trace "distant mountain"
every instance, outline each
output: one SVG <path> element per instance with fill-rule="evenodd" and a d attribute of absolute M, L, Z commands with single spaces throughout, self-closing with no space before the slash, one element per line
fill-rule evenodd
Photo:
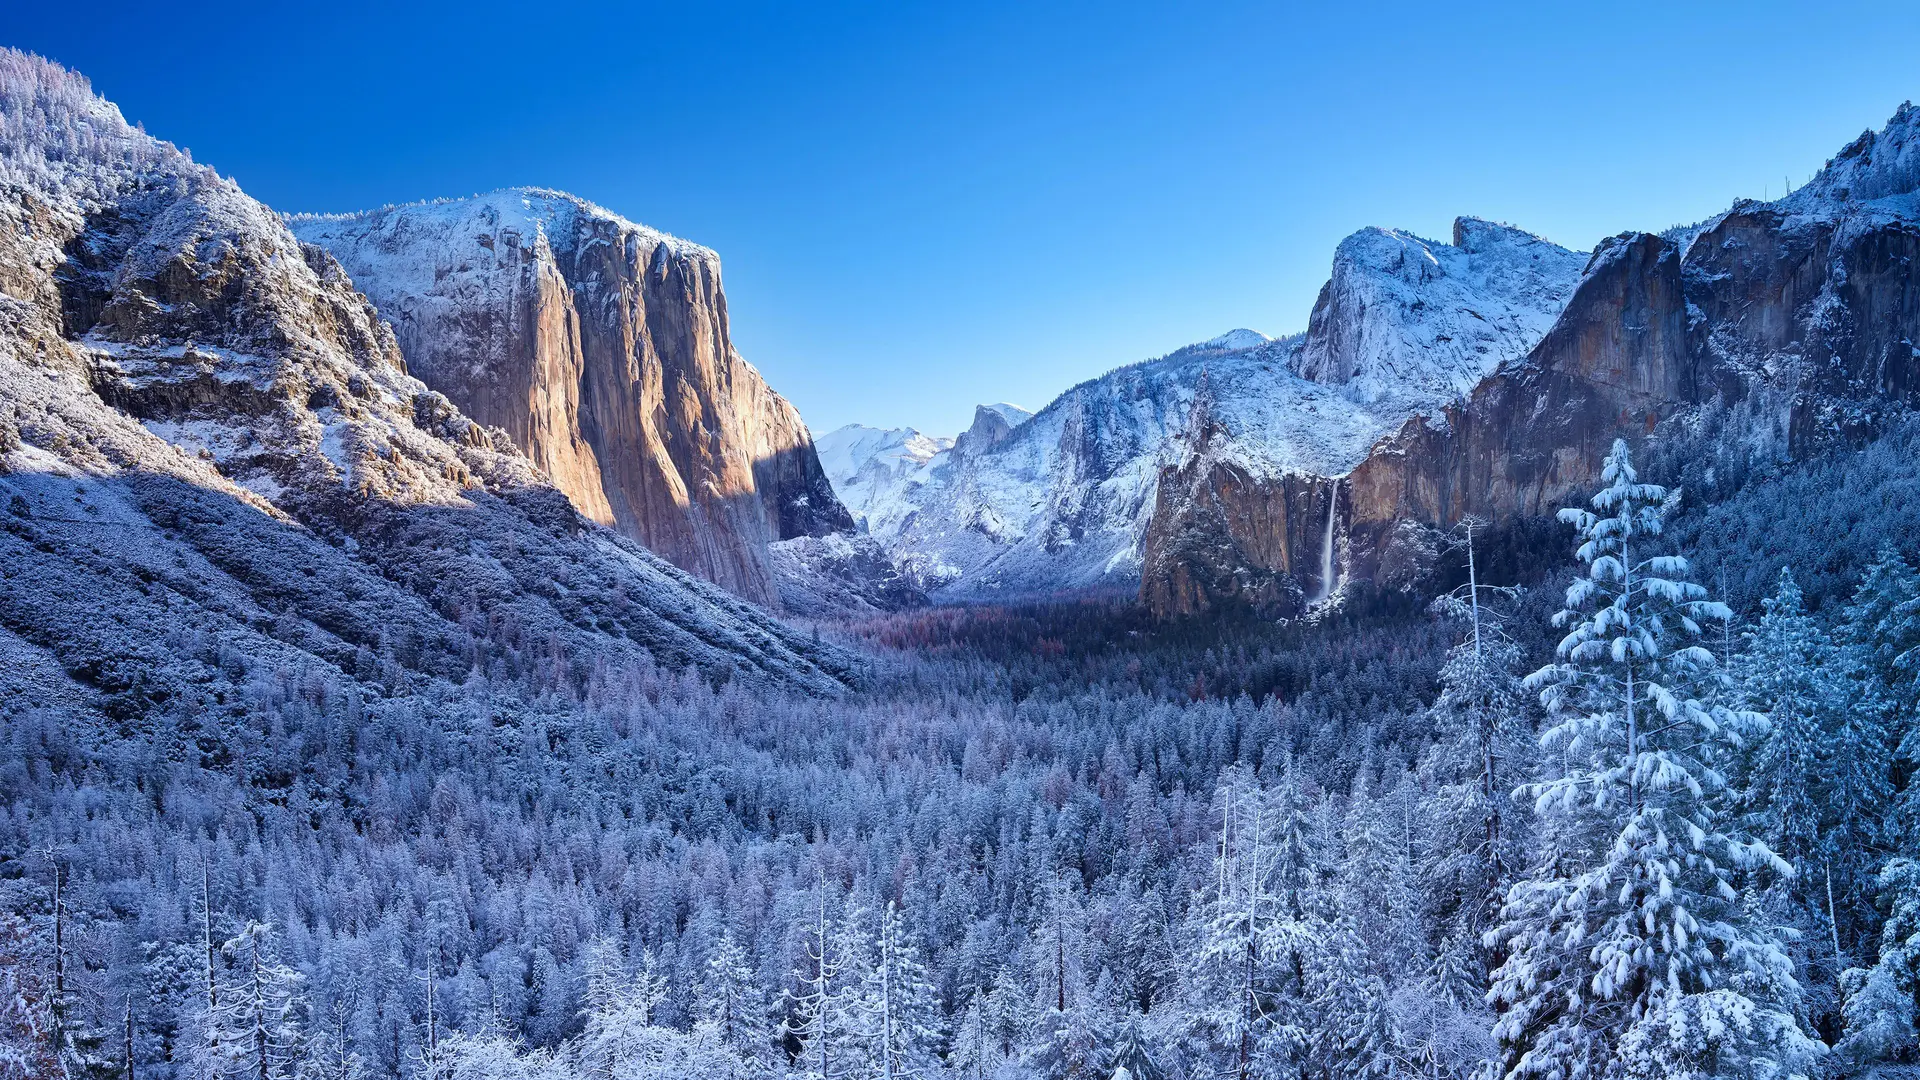
<path fill-rule="evenodd" d="M 295 235 L 332 253 L 392 325 L 411 372 L 483 424 L 500 427 L 584 512 L 684 568 L 764 606 L 780 603 L 768 546 L 775 541 L 847 532 L 853 523 L 828 484 L 800 415 L 733 349 L 718 256 L 707 248 L 646 228 L 569 194 L 520 187 L 477 196 L 335 216 L 292 218 Z"/>
<path fill-rule="evenodd" d="M 393 334 L 328 252 L 298 240 L 279 217 L 213 171 L 131 126 L 81 78 L 40 58 L 0 50 L 0 565 L 0 659 L 8 702 L 124 718 L 163 715 L 196 727 L 219 715 L 246 675 L 295 679 L 324 668 L 370 697 L 448 696 L 477 674 L 495 695 L 691 665 L 710 676 L 836 691 L 853 671 L 849 657 L 657 558 L 637 542 L 584 518 L 504 431 L 484 426 L 408 372 Z"/>
<path fill-rule="evenodd" d="M 1508 226 L 1473 218 L 1455 221 L 1451 244 L 1441 244 L 1395 230 L 1368 228 L 1349 236 L 1336 249 L 1331 277 L 1320 293 L 1293 366 L 1296 373 L 1365 401 L 1398 400 L 1439 403 L 1467 394 L 1502 361 L 1523 354 L 1543 337 L 1570 297 L 1587 257 Z"/>
<path fill-rule="evenodd" d="M 1542 517 L 1591 484 L 1612 440 L 1708 439 L 1728 459 L 1775 463 L 1871 436 L 1889 416 L 1920 402 L 1920 327 L 1920 111 L 1904 104 L 1886 127 L 1849 143 L 1807 186 L 1772 204 L 1745 200 L 1702 224 L 1661 234 L 1625 233 L 1602 242 L 1567 288 L 1565 253 L 1529 250 L 1531 245 L 1500 238 L 1507 309 L 1460 301 L 1453 282 L 1479 280 L 1477 271 L 1434 279 L 1431 267 L 1448 265 L 1382 234 L 1360 246 L 1370 266 L 1418 267 L 1418 273 L 1366 274 L 1361 288 L 1325 290 L 1297 369 L 1370 396 L 1449 372 L 1465 397 L 1435 398 L 1359 459 L 1334 468 L 1293 470 L 1278 478 L 1251 479 L 1210 444 L 1192 447 L 1160 474 L 1142 594 L 1162 614 L 1190 613 L 1223 603 L 1297 608 L 1325 588 L 1315 567 L 1333 566 L 1331 576 L 1396 584 L 1417 580 L 1436 549 L 1434 532 L 1470 515 L 1497 523 Z M 1396 313 L 1385 340 L 1367 325 L 1384 297 Z M 1476 229 L 1456 230 L 1456 248 L 1471 253 L 1483 243 Z M 1469 382 L 1477 356 L 1494 364 Z M 1448 305 L 1470 318 L 1433 316 Z"/>
<path fill-rule="evenodd" d="M 862 528 L 870 528 L 869 515 L 885 513 L 902 502 L 902 491 L 928 462 L 954 445 L 953 438 L 928 436 L 912 428 L 880 429 L 852 423 L 817 438 L 816 445 L 822 466 L 838 494 Z"/>
<path fill-rule="evenodd" d="M 1074 387 L 1030 418 L 985 405 L 951 448 L 904 457 L 888 449 L 910 437 L 834 433 L 828 473 L 850 508 L 937 600 L 974 600 L 1072 589 L 1135 588 L 1146 561 L 1148 536 L 1165 470 L 1194 453 L 1259 482 L 1286 475 L 1336 476 L 1359 465 L 1373 445 L 1415 414 L 1436 410 L 1539 340 L 1573 291 L 1584 257 L 1511 227 L 1463 217 L 1456 225 L 1451 246 L 1388 230 L 1367 229 L 1343 242 L 1307 333 L 1279 340 L 1242 328 Z"/>

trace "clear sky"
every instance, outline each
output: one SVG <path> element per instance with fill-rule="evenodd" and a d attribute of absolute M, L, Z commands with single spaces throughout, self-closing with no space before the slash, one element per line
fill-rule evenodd
<path fill-rule="evenodd" d="M 1362 225 L 1389 225 L 1444 239 L 1458 213 L 1506 220 L 1578 249 L 1614 232 L 1699 220 L 1741 197 L 1776 196 L 1920 89 L 1920 4 L 1426 3 L 702 3 L 575 5 L 560 1 L 428 5 L 134 4 L 12 0 L 0 22 L 0 40 L 79 68 L 133 120 L 192 151 L 278 210 L 337 211 L 526 183 L 565 189 L 721 252 L 737 344 L 819 431 L 853 421 L 950 433 L 966 425 L 976 402 L 1010 400 L 1034 409 L 1078 380 L 1242 325 L 1276 334 L 1303 328 L 1338 239 Z"/>

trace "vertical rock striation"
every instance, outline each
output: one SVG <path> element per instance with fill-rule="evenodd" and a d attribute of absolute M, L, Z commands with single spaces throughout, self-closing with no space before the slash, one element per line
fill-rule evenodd
<path fill-rule="evenodd" d="M 732 347 L 718 257 L 709 249 L 645 228 L 570 195 L 534 189 L 509 189 L 467 199 L 394 207 L 360 214 L 293 219 L 297 235 L 330 251 L 392 324 L 410 371 L 482 423 L 503 428 L 585 515 L 613 526 L 671 561 L 748 599 L 770 606 L 780 603 L 767 546 L 778 540 L 848 531 L 853 521 L 832 491 L 797 412 Z"/>

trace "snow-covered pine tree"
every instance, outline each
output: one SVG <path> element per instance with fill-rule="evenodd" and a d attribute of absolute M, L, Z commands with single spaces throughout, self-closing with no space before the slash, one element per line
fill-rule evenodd
<path fill-rule="evenodd" d="M 1748 828 L 1801 871 L 1788 887 L 1795 923 L 1805 931 L 1809 966 L 1829 988 L 1836 986 L 1841 972 L 1861 958 L 1867 934 L 1891 793 L 1891 753 L 1881 698 L 1857 658 L 1860 651 L 1845 647 L 1807 610 L 1791 569 L 1782 569 L 1774 596 L 1764 601 L 1765 614 L 1748 636 L 1747 650 L 1736 660 L 1737 681 L 1749 705 L 1766 713 L 1770 729 L 1755 743 L 1742 780 L 1742 806 Z"/>
<path fill-rule="evenodd" d="M 945 1063 L 955 1075 L 973 1080 L 982 1080 L 995 1071 L 1004 1057 L 993 1035 L 986 1013 L 984 993 L 976 989 L 954 1024 L 952 1048 Z"/>
<path fill-rule="evenodd" d="M 30 1080 L 57 1075 L 60 1067 L 53 1040 L 48 1030 L 46 1001 L 49 995 L 28 919 L 11 912 L 0 913 L 0 1076 L 8 1080 Z"/>
<path fill-rule="evenodd" d="M 1880 900 L 1887 917 L 1881 933 L 1877 962 L 1870 968 L 1849 970 L 1845 977 L 1845 1035 L 1837 1049 L 1843 1067 L 1868 1076 L 1886 1066 L 1910 1066 L 1920 1064 L 1920 950 L 1920 863 L 1909 857 L 1896 857 L 1887 864 L 1879 878 Z"/>
<path fill-rule="evenodd" d="M 1460 524 L 1470 577 L 1463 589 L 1436 602 L 1435 611 L 1465 623 L 1466 631 L 1441 668 L 1440 693 L 1428 712 L 1437 738 L 1421 769 L 1431 787 L 1420 812 L 1429 832 L 1429 857 L 1422 868 L 1425 898 L 1439 933 L 1430 978 L 1436 991 L 1460 1008 L 1479 1000 L 1486 990 L 1488 958 L 1481 940 L 1524 857 L 1527 815 L 1511 796 L 1532 765 L 1529 728 L 1517 670 L 1520 651 L 1505 629 L 1502 610 L 1519 592 L 1513 588 L 1488 586 L 1480 580 L 1474 537 L 1481 524 L 1471 517 Z"/>
<path fill-rule="evenodd" d="M 712 1024 L 720 1041 L 744 1060 L 764 1068 L 770 1063 L 771 1035 L 748 953 L 729 929 L 723 929 L 710 947 L 703 976 L 696 988 L 695 1015 L 699 1022 Z"/>
<path fill-rule="evenodd" d="M 916 948 L 906 935 L 897 906 L 890 901 L 879 921 L 873 968 L 866 976 L 863 998 L 867 1013 L 866 1026 L 875 1045 L 878 1068 L 876 1075 L 883 1080 L 895 1080 L 932 1074 L 937 1064 L 936 1053 L 941 1035 L 941 1018 L 936 997 Z"/>
<path fill-rule="evenodd" d="M 1392 1074 L 1396 1039 L 1388 1009 L 1389 988 L 1374 968 L 1354 916 L 1350 910 L 1336 918 L 1327 929 L 1322 947 L 1317 951 L 1311 977 L 1312 1004 L 1309 1040 L 1314 1060 L 1332 1074 L 1354 1080 L 1382 1080 Z"/>
<path fill-rule="evenodd" d="M 625 956 L 617 941 L 601 935 L 588 942 L 583 958 L 585 990 L 583 1013 L 584 1025 L 577 1054 L 584 1075 L 610 1080 L 626 1065 L 636 1039 L 633 1026 L 644 1026 L 645 1020 L 627 1007 L 629 997 Z"/>
<path fill-rule="evenodd" d="M 842 972 L 845 962 L 839 951 L 840 938 L 829 925 L 826 887 L 823 879 L 816 882 L 811 924 L 806 933 L 804 965 L 792 975 L 797 989 L 789 989 L 781 1034 L 799 1047 L 791 1068 L 792 1074 L 804 1080 L 833 1080 L 845 1074 L 837 1041 L 844 1030 Z"/>
<path fill-rule="evenodd" d="M 1715 657 L 1700 643 L 1704 625 L 1729 614 L 1688 579 L 1685 558 L 1653 553 L 1674 497 L 1663 487 L 1638 482 L 1624 440 L 1606 456 L 1592 510 L 1568 508 L 1559 517 L 1576 528 L 1586 573 L 1572 584 L 1554 625 L 1568 627 L 1554 662 L 1526 678 L 1550 712 L 1545 773 L 1529 790 L 1543 826 L 1541 852 L 1531 872 L 1512 887 L 1486 944 L 1504 956 L 1490 987 L 1510 1079 L 1587 1080 L 1626 1076 L 1715 1076 L 1735 1067 L 1759 1075 L 1801 1074 L 1818 1046 L 1801 1033 L 1793 1011 L 1798 989 L 1785 949 L 1742 903 L 1740 887 L 1753 872 L 1793 872 L 1775 853 L 1738 832 L 1724 773 L 1748 737 L 1764 727 L 1764 718 L 1728 708 Z"/>
<path fill-rule="evenodd" d="M 1034 1009 L 1022 1055 L 1024 1063 L 1043 1080 L 1094 1080 L 1104 1063 L 1104 1050 L 1108 1038 L 1106 1008 L 1091 993 L 1086 967 L 1087 913 L 1079 894 L 1057 870 L 1048 874 L 1040 894 L 1036 923 L 1028 944 Z"/>
<path fill-rule="evenodd" d="M 1138 1017 L 1134 1015 L 1120 1025 L 1108 1061 L 1109 1076 L 1116 1078 L 1124 1075 L 1132 1080 L 1169 1080 L 1169 1074 L 1154 1054 Z"/>
<path fill-rule="evenodd" d="M 1190 1023 L 1211 1048 L 1217 1070 L 1238 1080 L 1281 1075 L 1293 1067 L 1308 1038 L 1306 978 L 1314 936 L 1304 919 L 1317 849 L 1312 837 L 1312 825 L 1290 771 L 1273 791 L 1264 790 L 1236 769 L 1224 774 L 1215 799 L 1221 828 L 1213 868 L 1195 900 L 1192 957 L 1185 985 Z"/>
<path fill-rule="evenodd" d="M 1888 738 L 1893 742 L 1898 768 L 1908 776 L 1920 774 L 1920 575 L 1895 548 L 1883 549 L 1858 586 L 1843 614 L 1848 643 L 1879 691 Z M 1920 835 L 1920 784 L 1907 782 L 1896 798 L 1892 824 L 1898 835 L 1909 837 Z"/>
<path fill-rule="evenodd" d="M 226 969 L 215 1019 L 219 1075 L 237 1080 L 282 1080 L 291 1076 L 304 1051 L 300 991 L 303 977 L 279 958 L 271 926 L 254 920 L 219 947 Z"/>

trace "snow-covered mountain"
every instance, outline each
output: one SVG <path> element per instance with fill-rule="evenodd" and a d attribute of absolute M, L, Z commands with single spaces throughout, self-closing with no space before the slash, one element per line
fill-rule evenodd
<path fill-rule="evenodd" d="M 1302 377 L 1336 387 L 1364 402 L 1399 398 L 1431 403 L 1465 395 L 1503 360 L 1523 354 L 1545 335 L 1572 293 L 1587 257 L 1506 225 L 1465 217 L 1456 220 L 1450 246 L 1395 230 L 1368 228 L 1349 236 L 1336 249 L 1332 273 L 1313 309 L 1306 338 L 1292 363 Z"/>
<path fill-rule="evenodd" d="M 1855 446 L 1920 399 L 1920 297 L 1912 268 L 1920 263 L 1920 111 L 1904 104 L 1885 127 L 1850 142 L 1807 186 L 1772 204 L 1744 200 L 1704 223 L 1659 234 L 1629 232 L 1603 241 L 1569 285 L 1563 275 L 1575 259 L 1510 233 L 1462 222 L 1452 255 L 1385 233 L 1354 241 L 1348 285 L 1325 291 L 1298 370 L 1343 383 L 1363 400 L 1449 375 L 1470 394 L 1433 399 L 1348 467 L 1259 481 L 1210 448 L 1197 447 L 1161 475 L 1143 596 L 1161 613 L 1190 613 L 1222 602 L 1295 607 L 1339 576 L 1396 585 L 1417 582 L 1434 555 L 1433 532 L 1470 515 L 1502 524 L 1543 516 L 1590 486 L 1613 440 L 1708 439 L 1714 454 L 1771 468 L 1826 446 Z M 1399 313 L 1369 328 L 1365 323 L 1384 308 Z M 1514 361 L 1477 368 L 1477 358 Z"/>
<path fill-rule="evenodd" d="M 823 474 L 801 417 L 733 347 L 718 255 L 705 247 L 647 228 L 575 196 L 543 189 L 513 188 L 481 195 L 336 216 L 300 216 L 289 221 L 297 236 L 332 253 L 393 326 L 410 371 L 480 422 L 501 428 L 584 513 L 686 569 L 763 605 L 779 603 L 768 546 L 777 541 L 849 531 L 853 525 Z"/>
<path fill-rule="evenodd" d="M 869 516 L 889 514 L 893 507 L 905 505 L 905 488 L 917 482 L 924 466 L 954 445 L 953 438 L 928 436 L 910 427 L 883 429 L 857 424 L 850 424 L 816 437 L 815 444 L 822 466 L 841 501 L 846 505 L 862 528 L 870 528 Z"/>
<path fill-rule="evenodd" d="M 493 682 L 489 694 L 694 665 L 710 675 L 838 690 L 849 658 L 583 517 L 503 432 L 480 425 L 408 372 L 392 333 L 330 255 L 297 239 L 279 217 L 224 178 L 130 125 L 80 77 L 37 57 L 0 49 L 0 564 L 0 668 L 31 673 L 23 700 L 95 715 L 142 715 L 157 709 L 188 724 L 221 714 L 237 680 L 327 669 L 371 696 L 450 695 L 473 675 Z"/>
<path fill-rule="evenodd" d="M 1071 589 L 1131 587 L 1138 582 L 1162 469 L 1200 450 L 1188 433 L 1205 432 L 1209 459 L 1256 477 L 1343 475 L 1410 417 L 1457 399 L 1505 361 L 1525 354 L 1547 331 L 1577 282 L 1585 256 L 1505 225 L 1463 217 L 1450 245 L 1386 230 L 1366 229 L 1343 241 L 1306 333 L 1280 339 L 1242 328 L 1078 385 L 1030 417 L 983 405 L 969 429 L 943 450 L 915 432 L 852 427 L 822 437 L 827 471 L 842 499 L 907 570 L 939 599 L 970 600 Z M 1202 417 L 1193 408 L 1204 380 L 1209 389 Z"/>

